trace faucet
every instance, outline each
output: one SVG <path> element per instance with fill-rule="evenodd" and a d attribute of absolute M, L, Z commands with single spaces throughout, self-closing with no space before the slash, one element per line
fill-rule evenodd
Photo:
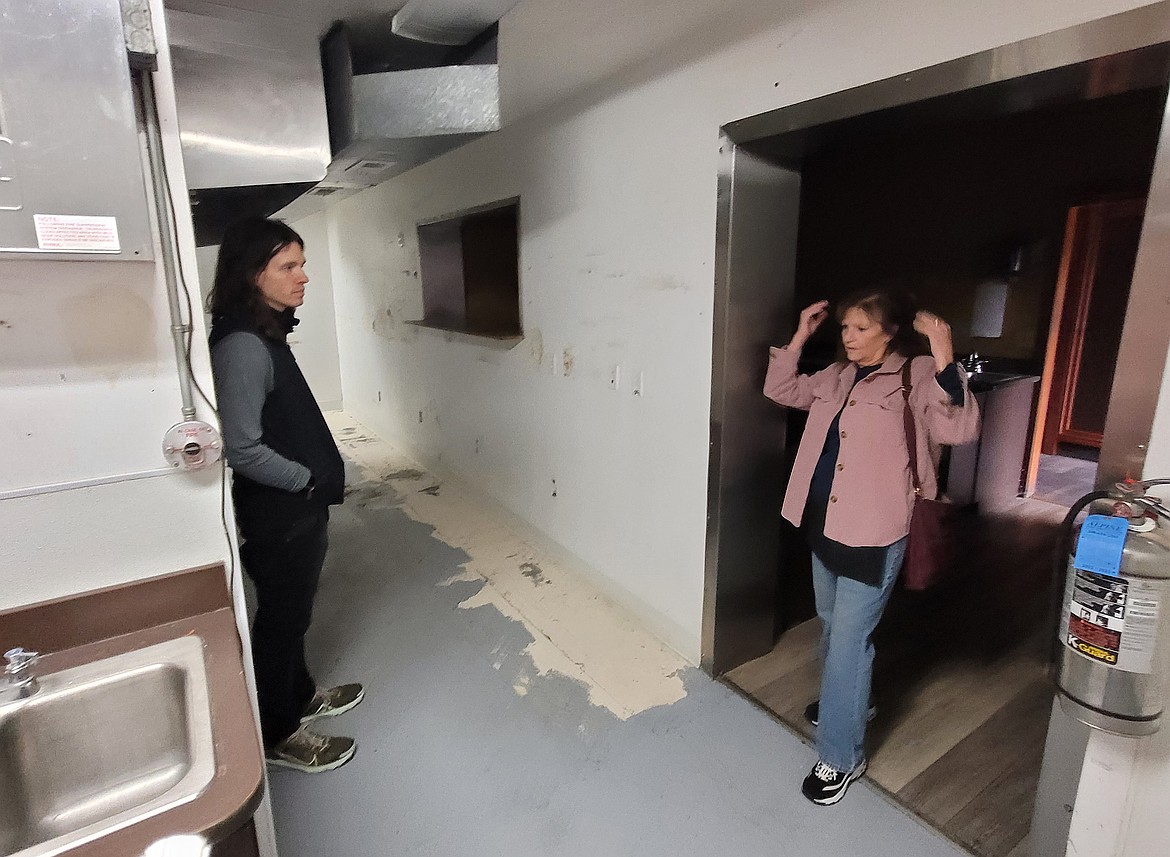
<path fill-rule="evenodd" d="M 0 684 L 0 702 L 26 699 L 34 695 L 39 689 L 34 669 L 39 659 L 39 653 L 17 647 L 6 652 L 4 656 L 7 662 L 4 672 L 5 681 Z"/>
<path fill-rule="evenodd" d="M 969 374 L 978 374 L 983 372 L 988 360 L 981 358 L 977 352 L 973 352 L 961 361 L 960 361 Z"/>

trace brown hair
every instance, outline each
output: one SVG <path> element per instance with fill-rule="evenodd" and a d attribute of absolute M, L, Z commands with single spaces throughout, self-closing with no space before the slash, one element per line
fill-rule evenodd
<path fill-rule="evenodd" d="M 840 324 L 849 309 L 858 309 L 880 324 L 884 332 L 891 337 L 889 351 L 907 357 L 912 357 L 927 353 L 923 337 L 914 330 L 913 323 L 918 310 L 915 300 L 909 293 L 884 289 L 868 289 L 852 292 L 836 303 L 835 317 Z"/>

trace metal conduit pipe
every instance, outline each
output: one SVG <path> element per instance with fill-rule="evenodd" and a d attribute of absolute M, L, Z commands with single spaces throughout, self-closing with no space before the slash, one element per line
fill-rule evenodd
<path fill-rule="evenodd" d="M 183 420 L 193 420 L 196 415 L 188 348 L 191 326 L 183 322 L 176 269 L 180 263 L 175 246 L 171 203 L 162 151 L 161 133 L 152 78 L 149 70 L 138 74 L 140 100 L 146 137 L 150 176 L 158 222 L 162 252 L 161 257 L 164 271 L 171 324 L 170 328 L 178 366 Z"/>

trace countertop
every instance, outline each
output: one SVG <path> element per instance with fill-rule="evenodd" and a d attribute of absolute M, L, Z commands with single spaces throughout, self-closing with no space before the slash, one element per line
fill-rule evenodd
<path fill-rule="evenodd" d="M 1040 376 L 1035 374 L 994 372 L 983 372 L 969 375 L 968 382 L 970 389 L 976 393 L 988 392 L 1005 386 L 1023 381 L 1034 383 L 1040 380 Z"/>

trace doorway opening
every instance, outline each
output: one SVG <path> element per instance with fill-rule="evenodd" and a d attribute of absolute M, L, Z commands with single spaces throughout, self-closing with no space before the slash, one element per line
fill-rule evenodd
<path fill-rule="evenodd" d="M 1145 193 L 1131 184 L 1130 190 L 1069 208 L 1062 241 L 1061 262 L 1053 297 L 1043 375 L 1033 423 L 1034 427 L 1025 482 L 1025 495 L 1067 507 L 1094 487 L 1097 463 L 1104 435 L 1108 404 L 1146 205 Z"/>
<path fill-rule="evenodd" d="M 1120 424 L 1153 419 L 1137 384 L 1114 382 L 1132 356 L 1121 329 L 1145 331 L 1134 317 L 1158 289 L 1157 276 L 1141 276 L 1141 247 L 1154 241 L 1146 203 L 1170 176 L 1158 159 L 1170 71 L 1170 4 L 1158 5 L 1156 25 L 1132 12 L 1079 28 L 1092 39 L 1034 40 L 928 70 L 727 125 L 720 185 L 707 590 L 704 621 L 704 664 L 809 740 L 815 731 L 802 715 L 819 691 L 818 637 L 807 552 L 799 533 L 778 519 L 787 470 L 799 442 L 804 417 L 764 401 L 761 391 L 768 346 L 787 341 L 801 307 L 864 287 L 898 284 L 950 322 L 984 416 L 980 440 L 951 450 L 943 464 L 944 489 L 954 501 L 978 504 L 979 514 L 963 536 L 961 564 L 949 585 L 926 593 L 897 592 L 876 635 L 875 691 L 879 714 L 868 733 L 869 779 L 926 821 L 978 855 L 1015 855 L 1025 850 L 1053 698 L 1048 673 L 1056 532 L 1069 504 L 1104 480 L 1140 475 L 1141 460 L 1122 447 Z M 837 360 L 835 333 L 826 326 L 803 350 L 802 371 L 814 371 Z M 1163 366 L 1159 359 L 1140 368 L 1147 395 L 1156 398 Z"/>

